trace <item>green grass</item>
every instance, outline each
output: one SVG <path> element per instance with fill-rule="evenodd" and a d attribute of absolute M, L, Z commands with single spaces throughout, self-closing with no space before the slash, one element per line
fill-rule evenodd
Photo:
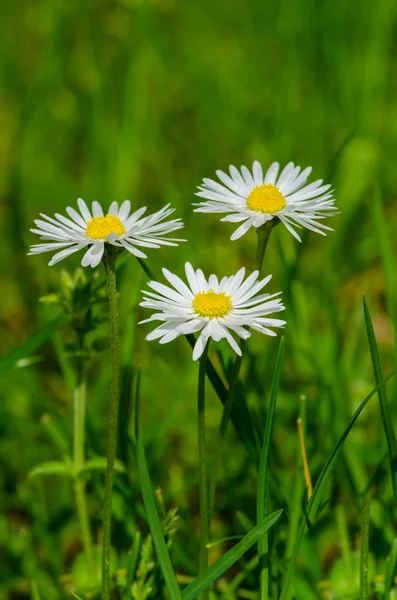
<path fill-rule="evenodd" d="M 331 220 L 335 230 L 325 238 L 309 232 L 300 245 L 280 226 L 271 234 L 262 273 L 272 273 L 271 291 L 282 289 L 286 310 L 285 347 L 267 463 L 268 514 L 284 511 L 267 535 L 270 551 L 269 599 L 360 598 L 360 555 L 363 498 L 372 497 L 366 526 L 369 596 L 386 600 L 395 586 L 397 562 L 394 492 L 397 376 L 386 379 L 396 368 L 396 236 L 397 65 L 395 60 L 397 7 L 392 0 L 341 3 L 288 0 L 277 2 L 142 0 L 92 3 L 18 0 L 0 9 L 0 51 L 3 110 L 0 138 L 3 159 L 0 169 L 1 326 L 0 353 L 0 600 L 83 598 L 92 597 L 73 567 L 82 550 L 67 458 L 73 449 L 73 391 L 76 360 L 85 359 L 88 382 L 86 459 L 98 467 L 85 472 L 94 544 L 100 543 L 110 375 L 107 313 L 101 286 L 82 355 L 76 352 L 74 333 L 58 306 L 38 299 L 70 289 L 62 268 L 72 273 L 79 263 L 78 254 L 49 269 L 49 255 L 26 257 L 27 247 L 36 240 L 29 230 L 40 213 L 62 212 L 80 197 L 105 203 L 129 198 L 135 207 L 146 205 L 154 211 L 170 201 L 186 224 L 184 247 L 149 251 L 147 264 L 160 278 L 162 265 L 181 275 L 185 259 L 207 272 L 230 275 L 243 265 L 252 270 L 257 243 L 254 231 L 231 243 L 232 224 L 220 223 L 217 216 L 192 213 L 195 187 L 219 168 L 261 161 L 313 165 L 314 177 L 332 182 L 341 214 Z M 121 413 L 118 455 L 122 463 L 116 476 L 114 504 L 115 597 L 155 598 L 165 595 L 162 568 L 174 573 L 183 597 L 196 597 L 199 530 L 196 388 L 198 365 L 191 362 L 191 349 L 183 338 L 166 346 L 145 342 L 148 326 L 135 326 L 148 313 L 138 306 L 147 276 L 135 259 L 123 261 L 119 277 L 122 342 Z M 208 385 L 206 410 L 212 516 L 211 541 L 240 536 L 242 547 L 255 526 L 259 461 L 280 341 L 254 334 L 248 342 L 225 439 L 218 436 L 226 387 L 234 356 L 221 344 L 222 360 L 213 346 L 209 357 L 221 376 Z M 212 600 L 260 599 L 257 539 L 229 570 L 220 572 L 238 543 L 227 540 L 210 548 Z M 302 416 L 314 494 L 307 504 L 296 420 Z M 134 438 L 135 380 L 141 373 L 139 464 L 147 467 L 143 499 Z M 95 280 L 81 283 L 71 301 L 85 320 L 88 288 L 104 285 L 102 265 Z M 337 519 L 342 506 L 354 575 L 346 580 Z M 155 520 L 158 534 L 148 537 Z M 163 531 L 159 561 L 156 551 Z M 363 313 L 362 294 L 368 305 Z"/>

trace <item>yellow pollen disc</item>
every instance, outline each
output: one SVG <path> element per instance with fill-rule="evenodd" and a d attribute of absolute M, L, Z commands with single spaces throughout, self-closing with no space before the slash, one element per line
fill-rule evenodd
<path fill-rule="evenodd" d="M 114 233 L 118 235 L 123 235 L 126 231 L 121 221 L 118 217 L 113 215 L 108 214 L 104 217 L 98 217 L 90 219 L 87 226 L 86 233 L 87 236 L 93 239 L 106 239 L 109 234 Z"/>
<path fill-rule="evenodd" d="M 257 186 L 252 190 L 247 199 L 247 207 L 251 210 L 267 214 L 275 214 L 282 210 L 286 205 L 285 198 L 279 190 L 278 187 L 272 184 L 262 184 L 264 185 Z"/>
<path fill-rule="evenodd" d="M 229 313 L 232 308 L 231 296 L 227 296 L 225 292 L 215 293 L 212 289 L 207 292 L 200 292 L 196 294 L 192 302 L 194 310 L 202 317 L 219 318 L 224 316 Z"/>

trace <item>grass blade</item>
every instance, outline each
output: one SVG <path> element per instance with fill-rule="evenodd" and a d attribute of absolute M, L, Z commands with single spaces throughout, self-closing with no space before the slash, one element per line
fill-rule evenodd
<path fill-rule="evenodd" d="M 293 577 L 295 566 L 295 561 L 300 545 L 302 539 L 307 527 L 307 518 L 313 520 L 320 506 L 324 489 L 345 442 L 350 432 L 361 413 L 369 401 L 378 391 L 381 385 L 383 385 L 397 374 L 397 370 L 393 370 L 367 395 L 355 412 L 348 426 L 338 441 L 334 449 L 330 455 L 316 483 L 310 500 L 307 506 L 306 514 L 302 518 L 296 537 L 294 547 L 289 562 L 288 570 L 285 578 L 280 600 L 287 600 L 290 596 L 290 589 Z"/>
<path fill-rule="evenodd" d="M 260 460 L 258 477 L 257 498 L 257 525 L 265 519 L 267 512 L 267 470 L 271 436 L 274 419 L 278 388 L 283 356 L 284 346 L 284 337 L 281 337 L 271 390 L 268 410 L 263 443 Z M 260 570 L 260 596 L 262 600 L 268 597 L 269 576 L 268 567 L 269 562 L 268 555 L 268 536 L 265 534 L 258 539 L 258 550 Z"/>
<path fill-rule="evenodd" d="M 384 598 L 389 599 L 391 591 L 393 584 L 394 578 L 397 572 L 397 538 L 393 539 L 393 543 L 390 554 L 386 561 L 385 585 L 385 589 Z"/>
<path fill-rule="evenodd" d="M 397 474 L 395 464 L 397 457 L 397 444 L 388 405 L 385 384 L 383 380 L 383 376 L 378 349 L 371 317 L 365 298 L 363 296 L 363 303 L 365 323 L 368 341 L 370 349 L 371 357 L 376 384 L 379 386 L 378 394 L 381 412 L 382 420 L 387 442 L 391 472 L 393 488 L 395 496 L 397 496 Z"/>
<path fill-rule="evenodd" d="M 131 553 L 128 557 L 127 570 L 126 585 L 123 596 L 124 600 L 131 600 L 131 589 L 133 582 L 138 561 L 141 543 L 141 534 L 138 530 L 134 537 Z"/>
<path fill-rule="evenodd" d="M 369 204 L 378 241 L 383 267 L 387 308 L 393 330 L 394 338 L 394 360 L 397 367 L 397 295 L 396 291 L 397 287 L 396 265 L 392 241 L 383 206 L 380 188 L 377 186 Z M 394 392 L 397 393 L 397 378 L 394 383 Z"/>
<path fill-rule="evenodd" d="M 29 356 L 45 343 L 49 339 L 50 339 L 56 329 L 65 318 L 65 315 L 60 314 L 44 326 L 44 327 L 34 334 L 25 342 L 0 359 L 0 375 L 12 368 L 13 368 L 16 362 Z"/>
<path fill-rule="evenodd" d="M 183 600 L 193 600 L 204 590 L 223 574 L 229 568 L 246 553 L 249 548 L 256 543 L 258 539 L 272 527 L 281 516 L 282 510 L 279 510 L 271 515 L 247 534 L 244 537 L 239 543 L 227 552 L 211 566 L 200 576 L 193 582 L 183 590 L 182 595 Z"/>
<path fill-rule="evenodd" d="M 368 600 L 369 596 L 368 575 L 369 538 L 370 510 L 370 491 L 364 497 L 361 515 L 362 520 L 361 527 L 361 545 L 360 568 L 360 600 Z"/>
<path fill-rule="evenodd" d="M 150 479 L 144 448 L 140 438 L 139 429 L 139 375 L 137 381 L 135 423 L 136 449 L 138 466 L 141 480 L 141 489 L 150 529 L 153 539 L 160 565 L 171 600 L 181 600 L 181 593 L 171 561 L 162 529 L 152 485 Z"/>

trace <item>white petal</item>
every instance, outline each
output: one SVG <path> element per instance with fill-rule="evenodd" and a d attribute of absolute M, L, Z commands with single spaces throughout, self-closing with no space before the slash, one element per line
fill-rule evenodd
<path fill-rule="evenodd" d="M 244 235 L 251 227 L 253 224 L 253 219 L 248 217 L 247 221 L 240 226 L 232 235 L 230 239 L 234 241 L 238 239 Z"/>
<path fill-rule="evenodd" d="M 166 278 L 180 294 L 188 299 L 193 299 L 193 294 L 184 282 L 179 277 L 167 270 L 167 269 L 163 268 L 162 270 L 164 275 Z"/>
<path fill-rule="evenodd" d="M 114 202 L 112 202 L 109 208 L 108 213 L 108 214 L 113 215 L 117 215 L 118 213 L 118 204 L 115 200 Z"/>
<path fill-rule="evenodd" d="M 276 162 L 271 165 L 266 173 L 264 182 L 268 184 L 272 184 L 274 185 L 276 181 L 279 168 L 279 163 Z"/>
<path fill-rule="evenodd" d="M 49 263 L 49 267 L 54 265 L 68 256 L 75 252 L 79 250 L 83 247 L 82 245 L 79 245 L 68 248 L 54 255 Z"/>
<path fill-rule="evenodd" d="M 188 261 L 186 264 L 185 262 L 185 273 L 191 289 L 194 294 L 198 293 L 200 291 L 200 287 L 197 281 L 196 275 L 194 270 L 192 266 Z"/>
<path fill-rule="evenodd" d="M 193 354 L 192 357 L 194 361 L 198 360 L 201 356 L 204 350 L 207 343 L 208 338 L 201 333 L 197 340 L 193 350 Z"/>
<path fill-rule="evenodd" d="M 87 205 L 83 199 L 80 198 L 76 201 L 78 202 L 78 206 L 83 217 L 87 222 L 92 218 L 92 216 L 89 210 Z"/>
<path fill-rule="evenodd" d="M 104 248 L 105 244 L 103 242 L 98 244 L 97 245 L 97 252 L 92 261 L 91 262 L 91 267 L 94 268 L 99 264 L 102 259 L 102 257 L 104 252 Z"/>
<path fill-rule="evenodd" d="M 253 166 L 253 174 L 255 182 L 255 186 L 256 184 L 258 186 L 263 184 L 263 172 L 262 167 L 259 161 L 254 161 Z"/>
<path fill-rule="evenodd" d="M 103 211 L 101 205 L 96 201 L 95 200 L 92 204 L 92 211 L 94 218 L 99 218 L 97 217 L 103 216 Z"/>
<path fill-rule="evenodd" d="M 131 203 L 129 200 L 125 200 L 121 205 L 118 214 L 118 216 L 123 223 L 127 218 L 131 209 Z"/>
<path fill-rule="evenodd" d="M 146 259 L 147 255 L 142 252 L 136 248 L 136 247 L 129 243 L 124 239 L 120 239 L 120 244 L 127 250 L 132 254 L 137 257 Z"/>
<path fill-rule="evenodd" d="M 73 220 L 85 230 L 83 231 L 85 231 L 87 227 L 87 223 L 86 222 L 79 214 L 76 210 L 71 207 L 66 207 L 66 211 Z"/>
<path fill-rule="evenodd" d="M 130 215 L 124 224 L 125 229 L 128 231 L 139 219 L 146 211 L 148 207 L 142 207 Z"/>

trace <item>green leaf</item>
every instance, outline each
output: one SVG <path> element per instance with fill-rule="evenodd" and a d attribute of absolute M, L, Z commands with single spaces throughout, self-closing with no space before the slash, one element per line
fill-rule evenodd
<path fill-rule="evenodd" d="M 31 479 L 38 476 L 59 475 L 64 475 L 69 477 L 73 477 L 73 473 L 69 466 L 63 462 L 57 461 L 50 461 L 41 463 L 35 467 L 29 472 L 28 477 Z"/>
<path fill-rule="evenodd" d="M 384 595 L 384 599 L 389 599 L 391 592 L 395 575 L 397 571 L 397 538 L 394 538 L 391 550 L 390 555 L 386 560 L 385 586 Z"/>
<path fill-rule="evenodd" d="M 376 384 L 379 386 L 378 394 L 381 412 L 382 420 L 387 442 L 394 494 L 397 496 L 397 472 L 396 468 L 397 454 L 397 444 L 388 404 L 385 384 L 383 380 L 383 376 L 377 344 L 371 317 L 365 298 L 363 296 L 363 303 L 365 323 L 368 341 L 370 349 L 371 357 Z"/>
<path fill-rule="evenodd" d="M 361 413 L 369 401 L 378 391 L 381 385 L 383 385 L 397 374 L 397 370 L 394 370 L 385 377 L 365 398 L 355 412 L 350 423 L 340 438 L 322 470 L 314 488 L 306 512 L 303 516 L 297 533 L 293 550 L 289 562 L 288 570 L 285 578 L 280 600 L 285 600 L 290 597 L 290 588 L 295 567 L 295 561 L 300 545 L 302 539 L 307 527 L 307 518 L 313 520 L 321 504 L 322 496 L 325 487 L 346 440 L 350 432 Z"/>
<path fill-rule="evenodd" d="M 128 556 L 126 584 L 123 596 L 124 600 L 131 600 L 131 586 L 132 586 L 139 557 L 140 548 L 141 544 L 141 534 L 138 530 L 134 536 L 134 540 L 132 546 L 132 550 Z"/>
<path fill-rule="evenodd" d="M 207 588 L 238 560 L 256 543 L 259 538 L 273 526 L 282 514 L 282 509 L 271 515 L 261 523 L 254 528 L 247 534 L 243 538 L 239 543 L 227 552 L 204 572 L 183 590 L 182 595 L 183 600 L 193 600 L 203 591 Z"/>
<path fill-rule="evenodd" d="M 0 359 L 0 375 L 15 367 L 16 363 L 30 356 L 48 340 L 56 329 L 65 318 L 65 315 L 60 314 L 47 324 L 41 329 L 30 337 L 26 342 L 16 348 Z"/>
<path fill-rule="evenodd" d="M 230 536 L 218 539 L 213 541 L 206 544 L 207 549 L 209 549 L 215 547 L 220 544 L 222 544 L 229 541 L 234 541 L 242 539 L 243 535 L 233 535 L 235 536 Z"/>
<path fill-rule="evenodd" d="M 273 425 L 278 388 L 283 356 L 284 348 L 284 337 L 281 337 L 279 349 L 272 384 L 266 422 L 264 437 L 259 466 L 257 494 L 257 523 L 261 523 L 266 516 L 267 494 L 267 481 L 268 459 L 272 429 Z M 267 563 L 268 545 L 268 538 L 266 534 L 258 539 L 258 550 L 260 570 L 260 582 L 261 598 L 267 598 L 268 594 L 269 580 L 269 575 Z"/>
<path fill-rule="evenodd" d="M 32 581 L 31 585 L 32 599 L 33 600 L 41 600 L 41 596 L 39 592 L 38 586 L 36 581 Z"/>
<path fill-rule="evenodd" d="M 361 514 L 361 541 L 360 564 L 360 600 L 368 600 L 369 596 L 369 585 L 368 581 L 369 561 L 369 539 L 370 517 L 370 491 L 364 496 Z"/>
<path fill-rule="evenodd" d="M 107 461 L 106 457 L 95 457 L 95 458 L 87 460 L 84 465 L 79 471 L 79 474 L 88 472 L 92 471 L 101 470 L 106 471 Z M 116 459 L 114 463 L 114 468 L 116 472 L 121 473 L 125 473 L 125 469 L 124 465 L 120 461 Z"/>
<path fill-rule="evenodd" d="M 237 384 L 231 409 L 231 420 L 254 465 L 259 465 L 260 448 L 258 447 L 256 434 L 249 409 L 244 395 L 239 393 Z M 207 376 L 223 405 L 226 404 L 228 397 L 228 391 L 209 357 L 207 360 Z M 185 336 L 192 348 L 196 341 L 193 333 Z"/>
<path fill-rule="evenodd" d="M 149 525 L 158 557 L 160 565 L 171 600 L 181 600 L 181 593 L 171 561 L 161 525 L 148 469 L 144 448 L 140 439 L 139 428 L 139 393 L 140 379 L 138 374 L 137 381 L 135 421 L 136 448 L 138 467 L 141 480 L 141 488 Z"/>
<path fill-rule="evenodd" d="M 77 600 L 82 600 L 78 595 L 73 592 L 71 592 L 71 595 Z"/>

